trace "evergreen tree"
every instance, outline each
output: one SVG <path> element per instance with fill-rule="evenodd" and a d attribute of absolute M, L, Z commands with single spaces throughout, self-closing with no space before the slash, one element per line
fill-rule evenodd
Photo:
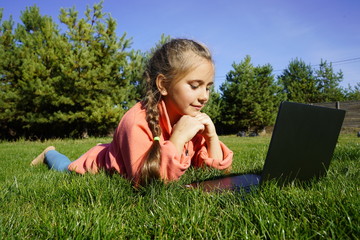
<path fill-rule="evenodd" d="M 62 99 L 61 94 L 57 90 L 57 86 L 61 85 L 61 71 L 60 64 L 65 54 L 64 49 L 66 49 L 66 43 L 59 33 L 57 26 L 50 17 L 45 16 L 41 16 L 39 8 L 33 6 L 22 12 L 21 18 L 23 25 L 19 25 L 15 31 L 15 35 L 17 44 L 17 57 L 21 62 L 19 69 L 20 75 L 16 82 L 17 93 L 18 97 L 16 108 L 17 120 L 23 125 L 21 130 L 27 136 L 35 135 L 39 137 L 43 135 L 47 129 L 51 131 L 54 124 L 54 112 L 59 111 L 57 102 Z"/>
<path fill-rule="evenodd" d="M 1 65 L 2 79 L 1 101 L 6 103 L 2 105 L 5 109 L 0 116 L 2 128 L 7 128 L 9 132 L 1 132 L 5 135 L 23 135 L 29 128 L 34 127 L 36 121 L 43 123 L 47 121 L 49 116 L 43 116 L 47 109 L 43 109 L 51 90 L 45 82 L 51 82 L 56 68 L 50 64 L 52 45 L 58 41 L 53 39 L 56 32 L 55 26 L 50 18 L 41 16 L 37 7 L 28 8 L 22 13 L 21 19 L 25 25 L 18 25 L 14 34 L 12 20 L 4 22 L 2 26 L 1 45 L 3 58 L 4 60 Z"/>
<path fill-rule="evenodd" d="M 61 92 L 63 92 L 67 107 L 65 111 L 58 112 L 56 116 L 59 120 L 73 123 L 73 128 L 81 131 L 74 134 L 85 133 L 88 131 L 91 135 L 98 134 L 104 134 L 115 127 L 119 120 L 126 110 L 135 103 L 130 97 L 135 93 L 132 84 L 131 86 L 132 67 L 129 63 L 130 58 L 130 54 L 124 50 L 129 48 L 131 44 L 131 40 L 126 38 L 125 32 L 121 37 L 117 37 L 115 32 L 116 26 L 115 20 L 102 12 L 102 3 L 94 5 L 92 9 L 88 7 L 85 13 L 85 18 L 78 19 L 78 12 L 74 9 L 61 9 L 60 19 L 62 23 L 66 24 L 67 30 L 65 36 L 69 44 L 67 50 L 67 54 L 62 65 L 62 78 Z"/>
<path fill-rule="evenodd" d="M 11 133 L 16 136 L 39 137 L 65 136 L 100 135 L 106 134 L 115 128 L 125 111 L 135 103 L 136 91 L 132 84 L 139 75 L 138 68 L 142 61 L 137 51 L 127 51 L 131 44 L 131 40 L 126 38 L 125 32 L 120 38 L 115 33 L 116 21 L 103 12 L 101 3 L 86 9 L 85 18 L 79 19 L 75 9 L 61 9 L 60 21 L 68 28 L 61 34 L 57 26 L 50 17 L 41 16 L 39 9 L 35 6 L 26 9 L 21 16 L 22 23 L 14 30 L 12 20 L 1 22 L 0 49 L 0 56 L 5 60 L 0 63 L 1 74 L 0 97 L 1 108 L 0 119 L 2 135 L 10 135 L 5 130 L 11 129 Z"/>
<path fill-rule="evenodd" d="M 345 100 L 355 100 L 360 101 L 360 82 L 359 82 L 353 87 L 349 85 L 348 88 L 344 90 Z"/>
<path fill-rule="evenodd" d="M 305 103 L 310 103 L 334 101 L 338 101 L 344 99 L 344 94 L 342 89 L 339 85 L 343 78 L 343 74 L 340 70 L 338 73 L 334 73 L 331 62 L 329 65 L 326 61 L 321 60 L 318 70 L 309 65 L 305 64 L 305 62 L 299 59 L 295 59 L 290 62 L 288 68 L 283 71 L 282 75 L 279 76 L 278 79 L 283 88 L 288 100 L 291 101 Z"/>
<path fill-rule="evenodd" d="M 318 102 L 327 102 L 340 101 L 344 99 L 344 94 L 342 89 L 339 85 L 343 79 L 343 74 L 341 70 L 337 73 L 334 73 L 334 71 L 331 63 L 328 64 L 327 61 L 325 61 L 321 60 L 321 62 L 319 66 L 319 69 L 315 71 L 316 75 L 316 81 L 318 92 L 319 90 Z"/>
<path fill-rule="evenodd" d="M 250 56 L 246 56 L 244 60 L 238 64 L 235 63 L 232 65 L 233 69 L 227 74 L 225 82 L 219 87 L 222 92 L 222 99 L 223 103 L 222 108 L 222 123 L 233 130 L 248 130 L 253 127 L 256 130 L 262 129 L 266 126 L 273 124 L 281 97 L 279 87 L 275 84 L 271 66 L 267 65 L 255 67 L 251 64 L 251 60 Z"/>
<path fill-rule="evenodd" d="M 319 98 L 319 93 L 316 82 L 313 70 L 311 65 L 306 65 L 304 61 L 297 59 L 291 61 L 288 66 L 278 78 L 280 84 L 282 85 L 284 93 L 286 94 L 287 100 L 296 102 L 305 103 L 310 103 L 317 102 Z"/>
<path fill-rule="evenodd" d="M 11 17 L 6 21 L 2 21 L 2 13 L 3 9 L 0 9 L 0 78 L 0 136 L 10 135 L 14 135 L 17 133 L 13 130 L 17 129 L 19 124 L 16 123 L 16 105 L 18 97 L 17 93 L 16 84 L 17 79 L 19 79 L 19 72 L 17 67 L 20 63 L 19 58 L 17 58 L 16 53 L 17 51 L 15 43 L 15 37 L 13 33 L 13 27 L 14 23 Z"/>

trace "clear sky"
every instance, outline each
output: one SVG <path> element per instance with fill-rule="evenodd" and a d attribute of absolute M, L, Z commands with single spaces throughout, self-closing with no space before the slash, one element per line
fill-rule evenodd
<path fill-rule="evenodd" d="M 104 11 L 109 13 L 118 23 L 117 32 L 120 37 L 125 31 L 133 40 L 132 48 L 147 51 L 158 42 L 162 33 L 175 37 L 182 37 L 194 39 L 204 43 L 210 48 L 213 53 L 216 66 L 216 86 L 220 85 L 229 71 L 233 62 L 239 63 L 246 55 L 250 55 L 255 66 L 270 63 L 273 67 L 275 75 L 280 74 L 292 59 L 299 58 L 315 67 L 322 59 L 332 63 L 336 73 L 341 69 L 344 74 L 344 79 L 341 85 L 345 87 L 349 84 L 353 86 L 360 81 L 360 0 L 255 0 L 251 1 L 247 0 L 103 0 Z M 100 2 L 99 0 L 0 0 L 0 8 L 4 8 L 3 20 L 8 20 L 11 14 L 15 21 L 19 23 L 19 16 L 26 7 L 36 4 L 40 9 L 41 14 L 50 16 L 58 23 L 60 28 L 65 28 L 58 21 L 59 12 L 61 7 L 66 8 L 75 7 L 82 15 L 87 7 Z"/>

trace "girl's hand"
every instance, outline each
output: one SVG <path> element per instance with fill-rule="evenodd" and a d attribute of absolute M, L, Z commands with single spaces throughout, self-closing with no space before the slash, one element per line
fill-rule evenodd
<path fill-rule="evenodd" d="M 203 113 L 199 113 L 199 114 L 195 116 L 195 120 L 196 119 L 201 123 L 204 125 L 204 130 L 201 132 L 200 133 L 207 141 L 217 137 L 217 135 L 216 130 L 213 122 L 211 119 L 207 114 Z"/>
<path fill-rule="evenodd" d="M 189 141 L 199 132 L 203 131 L 205 128 L 204 124 L 203 124 L 198 120 L 194 117 L 192 117 L 188 115 L 183 115 L 179 120 L 173 127 L 172 133 L 170 139 L 169 139 L 175 146 L 179 154 L 181 155 L 183 151 L 185 143 Z"/>
<path fill-rule="evenodd" d="M 223 153 L 221 148 L 220 145 L 219 139 L 213 122 L 209 116 L 207 114 L 203 113 L 200 113 L 194 117 L 198 120 L 198 121 L 204 125 L 204 129 L 200 134 L 204 137 L 207 144 L 207 146 L 208 152 L 210 157 L 221 160 L 223 159 Z"/>
<path fill-rule="evenodd" d="M 199 113 L 197 116 L 193 117 L 186 115 L 182 116 L 178 122 L 174 125 L 172 133 L 170 140 L 175 146 L 180 156 L 183 151 L 185 143 L 189 141 L 198 133 L 204 136 L 207 145 L 209 156 L 215 159 L 222 159 L 223 155 L 218 138 L 215 127 L 212 121 L 208 115 L 204 113 Z"/>
<path fill-rule="evenodd" d="M 188 115 L 183 115 L 179 120 L 173 127 L 172 134 L 170 138 L 170 141 L 178 143 L 183 143 L 182 146 L 187 142 L 191 140 L 198 132 L 201 132 L 205 130 L 205 128 L 204 124 L 194 117 L 192 117 Z"/>

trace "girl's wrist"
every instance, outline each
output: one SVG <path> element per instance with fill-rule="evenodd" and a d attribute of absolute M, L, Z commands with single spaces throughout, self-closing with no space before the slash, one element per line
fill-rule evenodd
<path fill-rule="evenodd" d="M 209 136 L 204 136 L 206 141 L 209 142 L 219 141 L 218 135 L 216 134 Z"/>
<path fill-rule="evenodd" d="M 185 145 L 186 141 L 182 140 L 181 139 L 174 136 L 173 136 L 171 137 L 170 137 L 169 141 L 173 143 L 173 144 L 177 150 L 180 156 L 182 153 L 182 151 Z"/>
<path fill-rule="evenodd" d="M 218 135 L 216 135 L 212 137 L 207 139 L 205 137 L 206 145 L 207 143 L 208 152 L 210 157 L 216 159 L 221 160 L 223 159 L 223 155 L 222 150 L 220 146 L 220 141 L 218 137 Z"/>

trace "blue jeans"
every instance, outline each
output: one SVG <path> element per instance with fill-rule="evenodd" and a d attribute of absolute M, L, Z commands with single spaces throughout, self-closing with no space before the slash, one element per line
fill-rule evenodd
<path fill-rule="evenodd" d="M 68 157 L 60 153 L 55 150 L 49 150 L 45 155 L 45 162 L 48 166 L 51 169 L 62 172 L 70 172 L 68 169 L 68 167 L 71 162 Z"/>

